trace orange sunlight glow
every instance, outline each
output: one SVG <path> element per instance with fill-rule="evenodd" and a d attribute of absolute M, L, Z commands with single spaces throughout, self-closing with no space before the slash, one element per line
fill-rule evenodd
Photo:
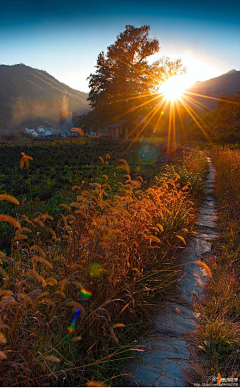
<path fill-rule="evenodd" d="M 166 111 L 168 121 L 167 150 L 166 155 L 176 152 L 176 147 L 177 117 L 185 136 L 187 135 L 183 119 L 185 112 L 189 115 L 211 144 L 213 143 L 208 133 L 208 129 L 205 125 L 199 113 L 199 109 L 208 113 L 209 109 L 204 103 L 194 99 L 194 97 L 199 97 L 205 99 L 228 102 L 228 103 L 240 105 L 240 103 L 226 99 L 208 96 L 188 91 L 188 88 L 196 82 L 196 73 L 191 72 L 176 76 L 171 76 L 164 82 L 152 75 L 153 89 L 156 88 L 156 80 L 158 84 L 157 90 L 153 93 L 149 91 L 140 95 L 137 92 L 127 99 L 139 102 L 133 105 L 130 109 L 120 114 L 115 118 L 118 120 L 127 114 L 149 105 L 149 110 L 146 114 L 143 120 L 139 121 L 136 125 L 127 135 L 126 140 L 132 138 L 125 152 L 126 154 L 136 141 L 142 141 L 142 134 L 145 128 L 151 123 L 154 118 L 155 122 L 151 136 L 161 136 L 161 128 L 166 127 L 166 120 L 164 121 Z M 120 99 L 115 99 L 110 103 L 115 104 L 119 102 L 125 101 L 125 97 Z M 145 75 L 140 69 L 139 73 Z"/>
<path fill-rule="evenodd" d="M 161 94 L 166 97 L 167 100 L 173 101 L 178 100 L 183 96 L 185 89 L 187 89 L 193 83 L 192 78 L 185 74 L 183 75 L 177 76 L 173 76 L 167 79 L 164 83 L 160 84 L 160 94 Z"/>

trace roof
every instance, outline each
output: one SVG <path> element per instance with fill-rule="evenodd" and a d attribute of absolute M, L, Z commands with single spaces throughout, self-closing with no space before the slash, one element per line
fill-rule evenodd
<path fill-rule="evenodd" d="M 110 126 L 107 127 L 109 128 L 115 128 L 119 127 L 124 124 L 128 122 L 130 120 L 128 119 L 124 119 L 126 120 L 122 120 L 110 125 Z"/>

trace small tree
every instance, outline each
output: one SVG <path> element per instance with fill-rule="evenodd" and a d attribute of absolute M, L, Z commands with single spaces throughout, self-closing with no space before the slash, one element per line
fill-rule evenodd
<path fill-rule="evenodd" d="M 182 70 L 181 61 L 171 62 L 168 58 L 156 61 L 151 64 L 148 62 L 148 58 L 159 51 L 160 46 L 158 40 L 149 38 L 150 26 L 144 26 L 137 28 L 131 25 L 127 25 L 125 31 L 118 36 L 116 42 L 108 47 L 106 56 L 103 51 L 98 56 L 96 68 L 96 72 L 88 77 L 89 81 L 90 93 L 88 99 L 93 110 L 88 115 L 87 121 L 96 129 L 109 125 L 114 121 L 125 119 L 135 120 L 140 115 L 144 115 L 149 112 L 154 103 L 154 93 L 156 92 L 160 82 L 169 75 L 173 75 Z M 84 121 L 83 116 L 79 122 Z"/>

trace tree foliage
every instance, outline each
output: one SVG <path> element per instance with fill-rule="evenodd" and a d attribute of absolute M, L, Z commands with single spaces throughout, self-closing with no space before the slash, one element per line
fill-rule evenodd
<path fill-rule="evenodd" d="M 222 95 L 221 99 L 227 101 L 219 101 L 216 109 L 210 112 L 203 117 L 203 121 L 208 132 L 213 140 L 217 141 L 232 142 L 240 140 L 240 91 L 234 97 L 230 97 L 226 95 Z"/>
<path fill-rule="evenodd" d="M 104 127 L 116 121 L 125 119 L 136 120 L 139 115 L 144 115 L 151 110 L 159 97 L 156 93 L 160 82 L 168 77 L 176 74 L 183 70 L 181 60 L 172 62 L 168 57 L 151 63 L 148 61 L 149 57 L 159 52 L 160 46 L 157 39 L 150 39 L 149 34 L 150 26 L 144 26 L 137 28 L 131 25 L 127 25 L 125 31 L 118 36 L 116 42 L 108 47 L 106 55 L 102 50 L 98 57 L 95 73 L 89 76 L 89 83 L 90 91 L 88 99 L 93 110 L 89 113 L 87 118 L 82 117 L 80 123 L 86 124 L 87 121 L 91 127 L 98 129 Z"/>

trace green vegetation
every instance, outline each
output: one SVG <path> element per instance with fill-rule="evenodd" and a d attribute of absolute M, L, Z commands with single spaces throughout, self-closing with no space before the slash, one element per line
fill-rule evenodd
<path fill-rule="evenodd" d="M 118 155 L 126 151 L 126 145 L 117 142 L 110 145 L 117 153 L 112 157 L 108 154 L 98 155 L 99 147 L 95 154 L 88 142 L 78 143 L 32 145 L 35 154 L 29 155 L 27 147 L 23 148 L 20 167 L 18 171 L 16 149 L 19 145 L 11 146 L 13 164 L 6 173 L 12 171 L 12 185 L 17 178 L 21 191 L 17 197 L 19 201 L 4 193 L 0 197 L 3 213 L 0 217 L 2 232 L 6 229 L 11 236 L 10 250 L 0 252 L 0 381 L 3 386 L 74 385 L 91 385 L 93 381 L 108 385 L 120 385 L 119 379 L 126 361 L 138 347 L 135 341 L 142 329 L 150 311 L 168 297 L 178 273 L 175 264 L 182 246 L 191 233 L 194 220 L 193 198 L 194 192 L 190 184 L 182 182 L 178 175 L 166 176 L 167 167 L 163 165 L 154 180 L 149 172 L 155 164 L 144 165 L 143 161 L 133 157 L 134 152 L 128 154 L 128 162 L 122 158 L 111 166 L 110 162 Z M 49 183 L 46 174 L 40 183 L 34 181 L 36 171 L 41 170 L 40 157 L 43 151 L 44 170 L 53 166 L 54 154 L 64 172 L 58 179 L 66 177 L 68 181 L 54 190 L 61 190 L 62 203 L 53 210 L 54 217 L 46 212 L 36 212 L 36 184 L 40 184 L 44 190 Z M 81 158 L 94 158 L 90 165 L 95 169 L 96 175 L 90 178 L 87 184 L 81 182 L 83 176 L 75 176 L 75 168 L 79 167 L 84 175 L 84 166 L 74 165 L 73 172 L 67 162 L 77 149 L 76 158 L 82 146 L 90 147 L 89 154 L 82 149 Z M 183 156 L 183 163 L 187 175 L 197 170 L 197 165 L 202 165 L 202 157 L 197 151 Z M 145 182 L 140 174 L 130 172 L 131 163 L 137 173 L 139 168 L 148 178 Z M 50 197 L 46 193 L 46 202 L 42 198 L 42 207 L 49 208 Z M 71 324 L 76 312 L 80 312 L 76 322 Z M 106 144 L 101 137 L 97 146 Z M 20 174 L 24 175 L 22 188 Z M 17 220 L 11 216 L 17 213 Z M 57 183 L 55 175 L 51 178 Z M 22 201 L 27 196 L 28 202 Z"/>
<path fill-rule="evenodd" d="M 1 179 L 0 194 L 7 193 L 17 197 L 21 203 L 21 211 L 28 215 L 33 204 L 33 213 L 46 212 L 53 216 L 59 212 L 58 205 L 65 200 L 71 200 L 73 196 L 72 187 L 77 185 L 84 189 L 88 189 L 90 184 L 96 181 L 102 183 L 108 181 L 114 189 L 114 184 L 123 179 L 124 172 L 116 168 L 120 158 L 125 158 L 130 167 L 132 178 L 140 173 L 143 178 L 143 187 L 147 187 L 154 180 L 154 176 L 162 170 L 166 150 L 164 139 L 158 138 L 148 139 L 144 138 L 139 142 L 134 143 L 117 141 L 109 143 L 109 139 L 103 136 L 101 137 L 87 138 L 70 141 L 38 142 L 31 144 L 6 144 L 0 145 L 0 175 Z M 19 167 L 19 162 L 22 152 L 34 158 L 28 169 Z M 106 154 L 111 154 L 110 160 L 105 160 Z M 0 210 L 5 210 L 6 203 Z M 181 155 L 181 148 L 177 151 Z M 31 193 L 28 189 L 31 184 Z M 9 207 L 6 211 L 12 211 Z"/>
<path fill-rule="evenodd" d="M 240 91 L 234 97 L 230 97 L 226 95 L 223 95 L 220 97 L 228 102 L 219 101 L 216 109 L 211 111 L 207 114 L 203 115 L 203 122 L 208 134 L 212 140 L 221 143 L 228 143 L 235 142 L 240 140 L 239 134 L 240 122 Z"/>
<path fill-rule="evenodd" d="M 217 103 L 217 107 L 211 110 L 207 113 L 200 110 L 200 116 L 197 117 L 198 124 L 189 119 L 184 118 L 184 122 L 186 126 L 189 139 L 197 139 L 198 141 L 202 140 L 203 142 L 207 141 L 212 144 L 227 144 L 232 143 L 239 142 L 240 138 L 239 136 L 240 122 L 240 92 L 232 97 L 225 94 L 222 94 L 219 101 Z"/>
<path fill-rule="evenodd" d="M 197 146 L 194 153 L 190 152 L 183 151 L 183 163 L 179 165 L 175 166 L 172 164 L 168 166 L 166 171 L 168 176 L 179 177 L 182 187 L 187 185 L 196 196 L 196 200 L 200 202 L 203 196 L 205 183 L 204 179 L 208 170 L 208 163 L 205 155 L 199 152 L 199 148 Z"/>

